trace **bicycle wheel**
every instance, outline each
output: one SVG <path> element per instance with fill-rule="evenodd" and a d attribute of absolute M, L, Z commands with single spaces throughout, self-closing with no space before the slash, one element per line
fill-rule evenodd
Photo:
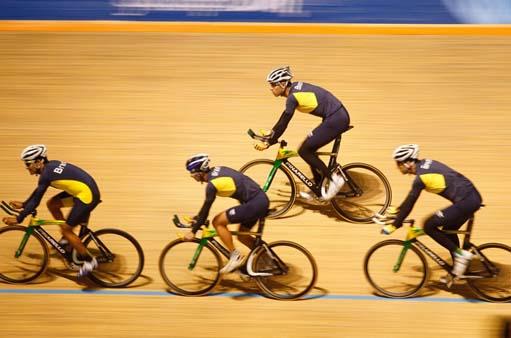
<path fill-rule="evenodd" d="M 98 261 L 98 267 L 88 276 L 92 281 L 101 286 L 114 288 L 127 286 L 138 278 L 143 270 L 144 262 L 144 253 L 139 243 L 130 234 L 118 229 L 102 229 L 94 232 L 92 237 L 90 233 L 83 242 L 86 247 L 89 251 Z"/>
<path fill-rule="evenodd" d="M 336 197 L 330 201 L 334 209 L 340 216 L 346 220 L 357 223 L 371 223 L 375 213 L 379 213 L 383 214 L 391 202 L 392 194 L 390 184 L 382 172 L 376 168 L 368 164 L 360 163 L 353 163 L 343 166 L 343 171 L 348 179 L 339 192 Z"/>
<path fill-rule="evenodd" d="M 180 239 L 176 239 L 168 244 L 163 250 L 159 259 L 159 267 L 160 273 L 163 279 L 170 288 L 177 293 L 182 295 L 195 296 L 206 294 L 216 286 L 220 280 L 220 269 L 222 266 L 222 260 L 219 253 L 208 242 L 201 250 L 193 267 L 191 266 L 192 260 L 199 247 L 200 240 L 196 239 L 193 241 L 187 242 Z"/>
<path fill-rule="evenodd" d="M 380 242 L 371 247 L 367 253 L 364 260 L 364 272 L 367 280 L 377 292 L 384 296 L 395 298 L 402 298 L 411 297 L 417 294 L 422 287 L 426 284 L 429 277 L 429 270 L 426 259 L 422 253 L 413 244 L 406 252 L 398 271 L 393 270 L 402 252 L 404 245 L 404 241 L 392 239 Z"/>
<path fill-rule="evenodd" d="M 23 226 L 7 226 L 0 229 L 0 279 L 10 283 L 24 283 L 32 281 L 41 275 L 45 270 L 48 265 L 49 259 L 49 250 L 43 239 L 37 233 L 33 233 L 29 237 L 19 257 L 15 256 L 25 235 L 27 228 Z"/>
<path fill-rule="evenodd" d="M 267 245 L 272 254 L 276 259 L 270 257 L 264 247 L 260 247 L 256 253 L 252 263 L 252 270 L 257 273 L 268 273 L 270 276 L 256 276 L 255 279 L 257 284 L 264 294 L 271 298 L 282 300 L 293 300 L 301 297 L 311 290 L 315 284 L 318 272 L 315 260 L 310 252 L 299 244 L 288 241 L 278 241 Z"/>
<path fill-rule="evenodd" d="M 270 208 L 272 210 L 267 217 L 274 218 L 281 216 L 287 212 L 294 204 L 296 197 L 296 184 L 290 172 L 284 167 L 280 166 L 276 171 L 274 177 L 266 191 L 265 191 L 270 201 Z M 273 167 L 274 161 L 266 159 L 259 159 L 246 163 L 240 170 L 240 171 L 254 180 L 258 185 L 264 189 L 264 186 Z"/>
<path fill-rule="evenodd" d="M 488 260 L 495 269 L 493 273 L 488 270 L 478 256 L 474 256 L 468 268 L 467 275 L 477 274 L 484 277 L 476 279 L 467 279 L 467 283 L 474 293 L 483 299 L 492 302 L 509 302 L 511 299 L 511 247 L 498 243 L 488 243 L 477 247 L 486 260 Z"/>

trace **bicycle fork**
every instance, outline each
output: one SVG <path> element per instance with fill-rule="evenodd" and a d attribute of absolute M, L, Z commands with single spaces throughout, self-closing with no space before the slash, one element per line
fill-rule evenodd
<path fill-rule="evenodd" d="M 28 227 L 26 231 L 18 248 L 15 253 L 15 258 L 19 258 L 22 254 L 25 247 L 27 243 L 29 238 L 32 234 L 34 230 L 33 227 Z"/>
<path fill-rule="evenodd" d="M 410 249 L 411 245 L 411 241 L 405 241 L 402 249 L 399 256 L 397 261 L 393 267 L 393 272 L 395 272 L 395 273 L 399 271 L 407 251 Z"/>

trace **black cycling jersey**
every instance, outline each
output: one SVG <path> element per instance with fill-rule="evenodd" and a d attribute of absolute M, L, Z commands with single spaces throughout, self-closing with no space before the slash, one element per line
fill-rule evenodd
<path fill-rule="evenodd" d="M 78 167 L 69 163 L 53 160 L 46 163 L 40 175 L 37 187 L 23 205 L 24 208 L 17 218 L 18 223 L 22 222 L 26 216 L 33 212 L 39 204 L 45 192 L 50 186 L 64 191 L 75 198 L 87 205 L 98 202 L 100 194 L 96 183 L 90 175 Z"/>
<path fill-rule="evenodd" d="M 296 109 L 297 111 L 310 114 L 320 117 L 324 120 L 333 115 L 340 112 L 347 116 L 347 111 L 343 107 L 341 101 L 328 91 L 318 86 L 303 82 L 295 82 L 291 85 L 289 94 L 286 101 L 286 106 L 284 111 L 278 121 L 272 129 L 274 133 L 268 143 L 272 144 L 276 143 L 278 139 L 284 132 Z M 349 117 L 345 116 L 345 120 L 349 121 Z"/>
<path fill-rule="evenodd" d="M 437 161 L 428 159 L 424 159 L 416 163 L 416 176 L 413 182 L 411 190 L 406 198 L 399 208 L 399 213 L 394 222 L 395 227 L 402 227 L 402 222 L 410 213 L 422 190 L 437 194 L 447 199 L 453 203 L 461 201 L 474 193 L 479 194 L 472 182 L 460 173 Z"/>
<path fill-rule="evenodd" d="M 192 231 L 195 232 L 204 224 L 209 214 L 210 209 L 217 195 L 223 197 L 229 197 L 237 200 L 242 204 L 246 203 L 262 192 L 264 193 L 257 183 L 247 176 L 231 168 L 223 166 L 218 166 L 213 168 L 207 175 L 206 198 L 194 224 Z"/>

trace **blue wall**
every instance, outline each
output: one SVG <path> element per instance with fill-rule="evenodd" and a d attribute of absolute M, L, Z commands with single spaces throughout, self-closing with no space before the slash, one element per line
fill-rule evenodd
<path fill-rule="evenodd" d="M 204 0 L 200 1 L 196 0 L 0 0 L 0 20 L 113 20 L 166 21 L 192 21 L 291 22 L 314 23 L 442 23 L 446 24 L 463 23 L 511 23 L 511 0 Z"/>

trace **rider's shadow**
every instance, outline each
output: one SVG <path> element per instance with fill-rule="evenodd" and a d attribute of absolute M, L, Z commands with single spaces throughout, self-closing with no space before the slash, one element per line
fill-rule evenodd
<path fill-rule="evenodd" d="M 425 288 L 426 290 L 430 290 L 434 295 L 440 291 L 444 291 L 451 294 L 456 294 L 463 297 L 468 301 L 476 302 L 480 302 L 482 300 L 477 299 L 474 294 L 466 284 L 465 282 L 461 282 L 454 284 L 449 288 L 446 284 L 438 281 L 430 281 Z"/>
<path fill-rule="evenodd" d="M 240 292 L 232 296 L 233 299 L 238 300 L 243 300 L 250 299 L 256 297 L 265 297 L 271 299 L 265 296 L 261 291 L 255 282 L 255 281 L 250 279 L 246 281 L 241 278 L 237 279 L 227 278 L 221 280 L 216 289 L 211 295 L 220 294 L 224 294 L 233 290 L 236 290 Z M 295 301 L 299 301 L 315 299 L 320 298 L 325 296 L 329 293 L 326 289 L 316 286 L 310 289 L 315 291 L 314 294 L 310 292 L 298 299 L 293 300 Z"/>
<path fill-rule="evenodd" d="M 463 297 L 468 301 L 472 301 L 477 302 L 479 301 L 474 294 L 466 284 L 466 282 L 462 281 L 453 284 L 450 288 L 444 283 L 435 278 L 440 274 L 445 274 L 445 270 L 444 270 L 438 266 L 432 266 L 430 268 L 432 275 L 429 280 L 427 284 L 421 292 L 420 296 L 430 296 L 438 294 L 440 291 L 444 291 L 448 293 L 458 295 Z M 449 260 L 448 256 L 443 258 L 446 260 Z"/>
<path fill-rule="evenodd" d="M 301 198 L 297 197 L 295 201 L 294 205 L 291 211 L 282 217 L 283 218 L 290 217 L 294 217 L 303 214 L 307 211 L 312 211 L 313 213 L 317 213 L 326 216 L 339 222 L 347 222 L 342 219 L 334 209 L 330 203 L 326 202 L 323 203 L 319 202 L 311 202 Z"/>
<path fill-rule="evenodd" d="M 235 294 L 232 298 L 238 300 L 242 300 L 252 298 L 255 296 L 262 296 L 261 292 L 256 283 L 252 280 L 245 281 L 241 279 L 226 278 L 221 280 L 217 287 L 212 294 L 223 294 L 231 291 L 236 290 L 240 292 L 239 294 Z"/>

